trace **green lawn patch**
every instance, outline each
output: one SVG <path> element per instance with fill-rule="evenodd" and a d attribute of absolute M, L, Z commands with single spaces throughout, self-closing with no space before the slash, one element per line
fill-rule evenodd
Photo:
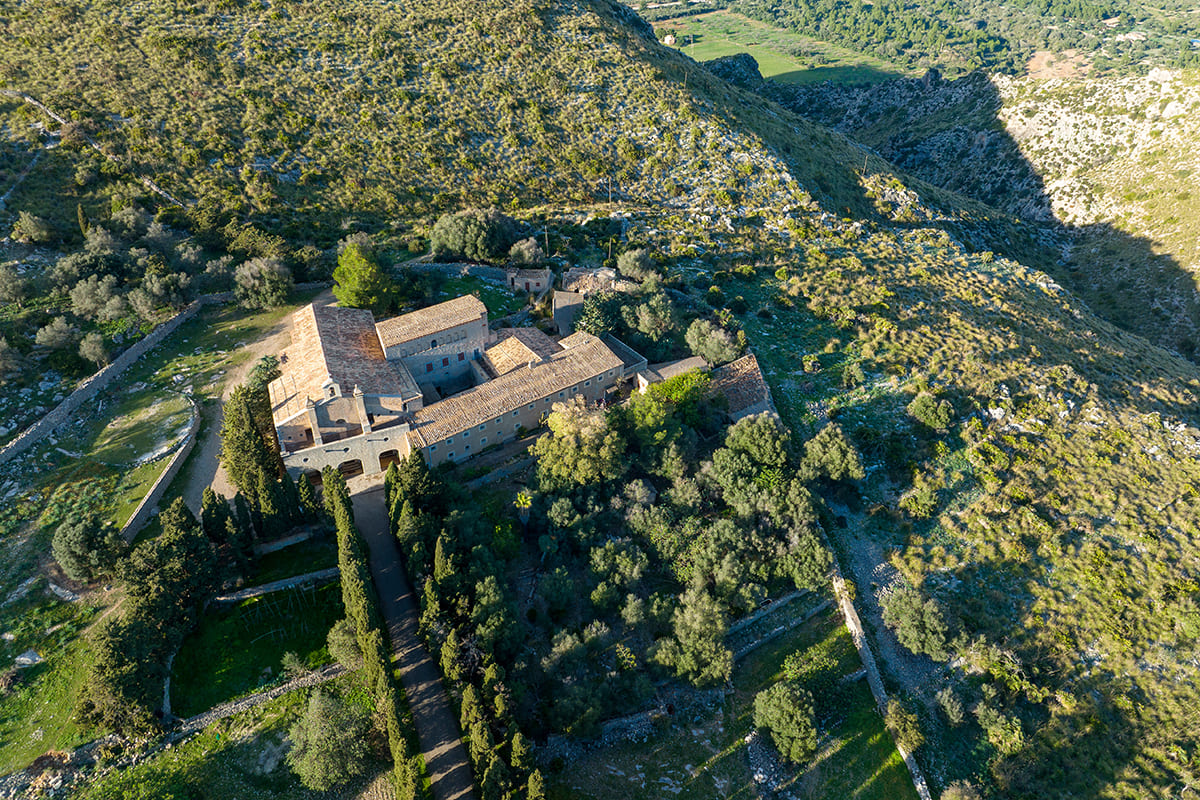
<path fill-rule="evenodd" d="M 525 296 L 515 295 L 506 288 L 473 276 L 449 278 L 441 286 L 438 296 L 440 302 L 467 294 L 474 294 L 484 303 L 488 310 L 489 319 L 496 319 L 513 314 L 521 310 L 525 304 Z"/>
<path fill-rule="evenodd" d="M 254 585 L 261 585 L 291 577 L 325 569 L 337 565 L 337 546 L 326 534 L 320 533 L 312 538 L 260 557 L 250 582 Z"/>
<path fill-rule="evenodd" d="M 281 675 L 281 658 L 287 652 L 294 652 L 311 668 L 331 661 L 324 644 L 328 630 L 343 614 L 339 582 L 320 587 L 288 590 L 251 599 L 227 608 L 213 607 L 202 620 L 199 629 L 186 639 L 174 661 L 171 691 L 173 712 L 180 717 L 192 716 L 220 703 L 251 692 L 276 680 Z"/>
<path fill-rule="evenodd" d="M 115 417 L 100 433 L 93 444 L 91 456 L 100 461 L 115 464 L 130 464 L 153 455 L 163 453 L 181 438 L 190 424 L 192 416 L 192 404 L 186 397 L 178 394 L 155 395 L 147 404 L 144 396 L 129 397 L 117 411 Z"/>
<path fill-rule="evenodd" d="M 305 708 L 310 690 L 298 690 L 208 726 L 196 736 L 133 767 L 108 775 L 77 795 L 85 800 L 124 800 L 178 797 L 193 800 L 230 800 L 234 798 L 265 800 L 302 800 L 331 797 L 328 793 L 311 791 L 302 786 L 284 759 L 286 733 Z M 353 703 L 371 702 L 357 673 L 340 677 L 323 685 L 322 690 L 339 695 Z M 346 790 L 345 797 L 354 797 L 376 775 L 387 766 L 381 750 L 379 760 L 368 776 Z"/>
<path fill-rule="evenodd" d="M 8 607 L 0 619 L 2 629 L 15 635 L 14 642 L 0 641 L 0 664 L 10 665 L 17 654 L 34 648 L 46 661 L 21 671 L 22 683 L 0 699 L 0 774 L 24 768 L 44 752 L 74 748 L 92 738 L 91 733 L 73 721 L 73 712 L 86 676 L 88 662 L 85 643 L 79 638 L 79 633 L 94 617 L 95 609 L 40 598 Z"/>

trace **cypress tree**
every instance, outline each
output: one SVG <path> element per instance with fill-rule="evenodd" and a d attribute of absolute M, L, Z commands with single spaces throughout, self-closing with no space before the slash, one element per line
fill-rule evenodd
<path fill-rule="evenodd" d="M 494 752 L 487 756 L 487 764 L 481 784 L 481 793 L 484 800 L 501 800 L 505 797 L 509 782 L 509 771 L 507 765 Z"/>
<path fill-rule="evenodd" d="M 259 505 L 258 509 L 262 520 L 262 533 L 265 538 L 273 539 L 283 534 L 288 529 L 288 516 L 281 497 L 279 482 L 266 474 L 261 474 L 258 492 Z"/>
<path fill-rule="evenodd" d="M 511 766 L 516 770 L 522 773 L 528 772 L 532 764 L 532 751 L 528 739 L 518 730 L 513 736 L 511 743 Z"/>
<path fill-rule="evenodd" d="M 384 484 L 385 488 L 385 496 L 388 508 L 391 509 L 396 501 L 395 500 L 398 488 L 399 475 L 397 467 L 397 463 L 393 461 L 389 466 L 386 472 Z"/>
<path fill-rule="evenodd" d="M 413 511 L 411 503 L 404 501 L 401 506 L 399 514 L 395 516 L 395 534 L 400 546 L 401 553 L 407 554 L 411 550 L 412 544 L 421 539 L 421 527 Z"/>
<path fill-rule="evenodd" d="M 201 514 L 201 525 L 206 536 L 215 544 L 219 545 L 228 542 L 228 523 L 231 518 L 229 506 L 224 496 L 218 494 L 210 487 L 206 487 L 203 492 Z"/>
<path fill-rule="evenodd" d="M 252 539 L 257 538 L 257 531 L 254 519 L 255 515 L 252 506 L 243 493 L 240 491 L 235 494 L 234 501 L 234 516 L 237 526 L 246 538 Z"/>
<path fill-rule="evenodd" d="M 256 425 L 249 403 L 247 386 L 238 386 L 225 405 L 221 433 L 221 446 L 220 459 L 232 483 L 254 503 L 259 502 L 256 493 L 263 476 L 278 477 L 279 456 L 268 449 Z"/>
<path fill-rule="evenodd" d="M 317 498 L 316 492 L 310 480 L 302 475 L 297 482 L 297 496 L 306 521 L 315 521 L 321 518 L 323 510 Z"/>
<path fill-rule="evenodd" d="M 448 538 L 444 532 L 437 539 L 435 547 L 433 576 L 439 587 L 447 584 L 454 575 L 454 570 Z"/>
<path fill-rule="evenodd" d="M 281 495 L 286 516 L 290 526 L 301 524 L 304 520 L 305 510 L 302 506 L 297 485 L 289 473 L 285 470 L 282 475 L 280 481 Z"/>
<path fill-rule="evenodd" d="M 526 800 L 545 800 L 545 791 L 544 780 L 540 771 L 536 769 L 530 775 L 527 783 Z"/>

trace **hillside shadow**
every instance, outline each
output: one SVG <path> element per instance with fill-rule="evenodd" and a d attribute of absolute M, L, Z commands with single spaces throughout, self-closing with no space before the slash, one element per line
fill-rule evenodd
<path fill-rule="evenodd" d="M 1004 127 L 998 113 L 1002 103 L 998 90 L 982 72 L 945 82 L 933 71 L 924 77 L 852 85 L 835 83 L 799 84 L 768 80 L 747 88 L 810 120 L 833 129 L 866 146 L 917 179 L 999 210 L 993 218 L 956 221 L 946 224 L 973 251 L 989 250 L 1045 271 L 1107 321 L 1196 362 L 1200 357 L 1200 299 L 1196 277 L 1169 255 L 1156 252 L 1155 241 L 1125 232 L 1108 222 L 1076 227 L 1057 220 L 1045 182 Z M 1016 226 L 1003 219 L 1006 215 L 1020 219 Z"/>

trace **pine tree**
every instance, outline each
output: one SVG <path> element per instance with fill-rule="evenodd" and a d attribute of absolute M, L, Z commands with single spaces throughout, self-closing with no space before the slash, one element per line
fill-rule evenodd
<path fill-rule="evenodd" d="M 333 293 L 342 307 L 365 308 L 377 312 L 385 312 L 393 303 L 396 291 L 392 279 L 381 270 L 370 253 L 358 244 L 348 244 L 339 256 L 337 265 L 333 273 L 334 284 Z"/>
<path fill-rule="evenodd" d="M 219 545 L 227 543 L 228 530 L 227 523 L 231 518 L 231 514 L 228 503 L 224 497 L 218 494 L 210 487 L 206 487 L 203 492 L 201 514 L 201 525 L 206 536 L 215 544 Z"/>

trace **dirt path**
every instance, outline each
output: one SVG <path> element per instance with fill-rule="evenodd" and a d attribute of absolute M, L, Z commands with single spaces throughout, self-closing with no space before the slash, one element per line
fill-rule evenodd
<path fill-rule="evenodd" d="M 369 548 L 371 569 L 393 646 L 395 664 L 401 669 L 401 679 L 411 710 L 430 780 L 434 800 L 475 800 L 472 770 L 462 743 L 458 722 L 443 688 L 438 670 L 418 638 L 418 611 L 417 602 L 402 567 L 397 549 L 390 533 L 382 486 L 357 490 L 353 496 L 355 520 Z"/>
<path fill-rule="evenodd" d="M 199 514 L 204 489 L 210 487 L 227 498 L 232 498 L 236 492 L 219 463 L 220 441 L 220 431 L 223 418 L 223 408 L 211 403 L 202 403 L 203 425 L 191 457 L 194 461 L 186 467 L 187 479 L 182 492 L 186 504 L 194 513 Z M 228 399 L 233 389 L 242 382 L 259 359 L 265 355 L 282 353 L 290 343 L 290 332 L 285 318 L 272 333 L 245 347 L 250 357 L 227 373 L 221 395 L 222 403 Z M 325 291 L 313 299 L 314 304 L 325 304 L 333 301 L 332 291 Z"/>

